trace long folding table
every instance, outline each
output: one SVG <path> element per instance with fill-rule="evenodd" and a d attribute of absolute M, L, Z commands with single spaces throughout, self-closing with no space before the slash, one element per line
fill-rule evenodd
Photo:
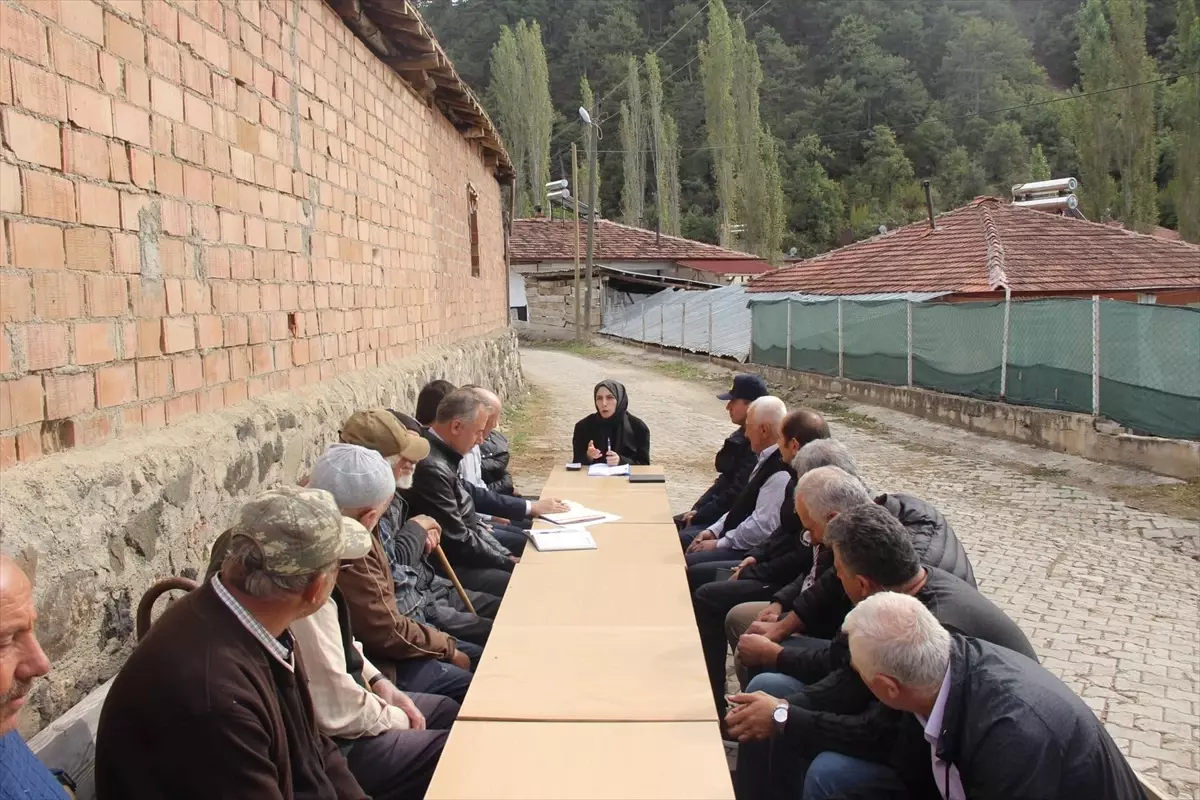
<path fill-rule="evenodd" d="M 620 516 L 621 520 L 589 527 L 597 550 L 543 553 L 529 545 L 514 572 L 472 684 L 427 793 L 428 800 L 634 800 L 732 800 L 733 794 L 687 587 L 685 565 L 663 483 L 630 483 L 622 477 L 591 477 L 557 467 L 548 478 L 541 496 L 557 497 Z M 661 473 L 658 467 L 634 467 L 636 473 Z"/>

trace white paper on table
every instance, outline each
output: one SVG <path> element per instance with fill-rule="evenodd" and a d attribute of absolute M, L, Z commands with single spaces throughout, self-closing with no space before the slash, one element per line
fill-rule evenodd
<path fill-rule="evenodd" d="M 618 521 L 620 517 L 614 514 L 591 509 L 571 500 L 565 500 L 568 510 L 563 512 L 541 515 L 541 518 L 560 526 L 568 526 L 575 525 L 584 527 L 596 524 Z"/>
<path fill-rule="evenodd" d="M 597 549 L 597 544 L 587 529 L 581 526 L 568 526 L 545 530 L 531 530 L 526 532 L 536 549 L 540 552 L 547 552 Z"/>
<path fill-rule="evenodd" d="M 606 464 L 593 464 L 589 466 L 588 475 L 594 477 L 603 477 L 626 476 L 630 475 L 630 465 L 622 465 L 610 466 Z"/>

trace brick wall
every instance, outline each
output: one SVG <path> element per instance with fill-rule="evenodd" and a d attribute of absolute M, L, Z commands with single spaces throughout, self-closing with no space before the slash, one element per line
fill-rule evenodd
<path fill-rule="evenodd" d="M 159 427 L 277 390 L 297 388 L 503 327 L 507 319 L 499 188 L 478 150 L 369 52 L 322 1 L 308 0 L 0 0 L 0 467 L 140 429 Z M 481 277 L 471 278 L 467 185 L 478 191 Z"/>

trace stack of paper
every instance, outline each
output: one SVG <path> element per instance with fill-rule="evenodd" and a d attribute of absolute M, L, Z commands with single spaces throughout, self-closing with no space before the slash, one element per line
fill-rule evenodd
<path fill-rule="evenodd" d="M 574 526 L 568 526 L 549 530 L 531 530 L 526 532 L 536 549 L 542 552 L 597 549 L 596 543 L 586 528 Z"/>
<path fill-rule="evenodd" d="M 619 516 L 596 510 L 590 509 L 574 501 L 566 500 L 568 511 L 541 515 L 543 519 L 560 526 L 579 525 L 585 525 L 603 522 L 610 522 L 620 520 Z"/>
<path fill-rule="evenodd" d="M 594 477 L 626 476 L 630 474 L 630 465 L 622 465 L 610 466 L 606 464 L 594 464 L 589 466 L 588 475 Z"/>

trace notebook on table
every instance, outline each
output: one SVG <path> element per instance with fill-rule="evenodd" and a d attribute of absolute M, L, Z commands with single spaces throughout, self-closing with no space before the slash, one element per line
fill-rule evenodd
<path fill-rule="evenodd" d="M 528 537 L 539 552 L 545 552 L 579 550 L 592 550 L 597 549 L 596 543 L 586 528 L 569 526 L 546 530 L 529 530 L 525 532 Z"/>
<path fill-rule="evenodd" d="M 610 522 L 620 520 L 619 516 L 596 510 L 590 509 L 574 501 L 566 500 L 568 510 L 564 512 L 546 514 L 540 515 L 541 518 L 559 526 L 581 525 L 600 522 Z"/>

